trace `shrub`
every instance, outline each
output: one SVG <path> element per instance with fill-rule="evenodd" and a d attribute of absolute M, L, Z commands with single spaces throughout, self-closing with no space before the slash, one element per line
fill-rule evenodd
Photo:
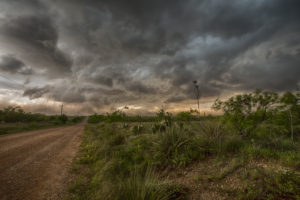
<path fill-rule="evenodd" d="M 271 117 L 274 111 L 273 106 L 274 104 L 278 103 L 278 94 L 271 92 L 266 91 L 262 92 L 261 90 L 257 90 L 253 93 L 238 95 L 232 97 L 226 101 L 220 101 L 218 98 L 215 102 L 212 108 L 216 110 L 222 110 L 224 113 L 224 119 L 241 135 L 247 136 L 251 134 L 255 130 L 258 125 Z"/>
<path fill-rule="evenodd" d="M 154 142 L 153 152 L 154 154 L 154 160 L 160 167 L 165 167 L 169 164 L 176 167 L 185 166 L 191 162 L 194 158 L 200 158 L 204 157 L 204 150 L 200 147 L 192 134 L 182 129 L 177 128 L 176 126 L 172 126 L 165 131 L 167 132 L 160 132 L 157 136 L 156 140 Z"/>

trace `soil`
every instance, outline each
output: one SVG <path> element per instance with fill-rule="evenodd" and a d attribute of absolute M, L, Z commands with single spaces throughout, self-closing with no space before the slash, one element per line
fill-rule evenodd
<path fill-rule="evenodd" d="M 81 137 L 84 127 L 84 122 L 73 126 L 26 132 L 18 134 L 0 135 L 0 200 L 54 200 L 63 199 L 67 193 L 67 187 L 71 180 L 70 170 L 72 166 L 72 161 L 75 156 L 76 155 L 81 142 Z"/>

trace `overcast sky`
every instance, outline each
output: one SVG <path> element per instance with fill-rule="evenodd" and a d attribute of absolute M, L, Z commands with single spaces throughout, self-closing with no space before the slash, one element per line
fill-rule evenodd
<path fill-rule="evenodd" d="M 300 81 L 300 0 L 132 0 L 0 0 L 0 107 L 17 104 L 32 112 L 58 113 L 60 104 L 64 103 L 65 111 L 69 114 L 86 114 L 112 111 L 126 105 L 130 108 L 127 112 L 144 114 L 154 112 L 161 108 L 174 111 L 196 108 L 192 81 L 197 79 L 201 93 L 201 111 L 208 111 L 213 100 L 218 97 L 225 98 L 231 95 L 260 88 L 279 92 L 298 89 Z"/>

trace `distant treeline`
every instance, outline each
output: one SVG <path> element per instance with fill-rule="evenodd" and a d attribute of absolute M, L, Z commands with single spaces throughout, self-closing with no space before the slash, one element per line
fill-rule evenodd
<path fill-rule="evenodd" d="M 171 113 L 165 111 L 165 110 L 161 109 L 155 116 L 144 116 L 138 115 L 134 116 L 130 116 L 125 113 L 121 111 L 116 111 L 112 113 L 106 113 L 106 115 L 96 114 L 90 116 L 88 120 L 89 123 L 110 122 L 155 122 L 167 119 L 167 120 L 170 119 L 178 121 L 197 121 L 201 120 L 202 117 L 203 120 L 203 116 L 201 117 L 198 113 L 196 110 L 192 110 L 178 113 L 179 114 L 174 115 Z M 207 116 L 211 118 L 213 116 Z"/>
<path fill-rule="evenodd" d="M 9 106 L 0 110 L 0 122 L 11 123 L 24 122 L 22 123 L 39 122 L 51 122 L 55 124 L 65 124 L 68 122 L 75 123 L 79 122 L 84 118 L 80 116 L 70 117 L 69 117 L 65 115 L 51 115 L 51 116 L 40 114 L 26 113 L 22 108 L 18 106 L 14 107 L 13 106 Z"/>
<path fill-rule="evenodd" d="M 259 90 L 257 90 L 251 93 L 247 93 L 234 96 L 224 101 L 217 99 L 211 109 L 224 112 L 222 116 L 215 117 L 211 116 L 200 116 L 196 110 L 192 110 L 185 112 L 181 112 L 175 115 L 174 115 L 161 109 L 155 116 L 127 116 L 123 111 L 116 111 L 110 114 L 102 115 L 95 114 L 89 117 L 88 121 L 89 123 L 108 122 L 158 122 L 162 121 L 166 122 L 177 121 L 200 121 L 204 119 L 217 118 L 221 119 L 222 123 L 227 124 L 234 131 L 245 136 L 251 134 L 260 124 L 269 124 L 280 127 L 287 132 L 291 133 L 291 137 L 300 130 L 300 92 L 287 92 L 279 94 L 275 92 Z"/>

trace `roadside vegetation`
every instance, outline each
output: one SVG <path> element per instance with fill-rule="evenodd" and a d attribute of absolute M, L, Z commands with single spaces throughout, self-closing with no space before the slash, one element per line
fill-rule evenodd
<path fill-rule="evenodd" d="M 213 109 L 222 111 L 224 115 L 220 116 L 199 117 L 198 113 L 192 110 L 173 115 L 162 110 L 154 117 L 128 116 L 119 111 L 111 114 L 90 116 L 89 123 L 86 127 L 80 154 L 74 163 L 73 170 L 77 178 L 74 183 L 69 187 L 70 195 L 69 199 L 114 200 L 120 199 L 133 200 L 153 200 L 164 199 L 168 200 L 181 199 L 245 199 L 249 200 L 264 199 L 300 199 L 300 106 L 299 102 L 300 94 L 289 92 L 282 94 L 258 90 L 252 93 L 237 95 L 225 101 L 216 100 Z"/>
<path fill-rule="evenodd" d="M 83 120 L 83 117 L 79 116 L 54 115 L 50 116 L 39 114 L 26 113 L 21 107 L 7 107 L 1 110 L 0 111 L 0 134 L 14 133 L 33 130 L 45 128 L 49 128 L 59 126 L 78 123 L 79 122 Z"/>

